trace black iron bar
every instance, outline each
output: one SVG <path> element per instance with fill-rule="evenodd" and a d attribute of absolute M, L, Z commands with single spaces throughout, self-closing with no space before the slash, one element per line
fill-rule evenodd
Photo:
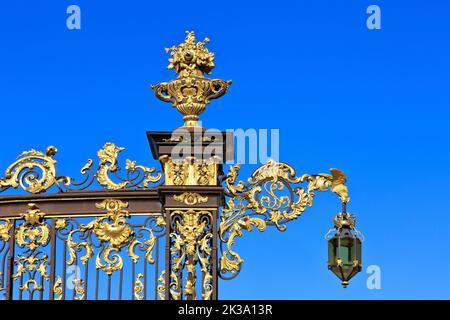
<path fill-rule="evenodd" d="M 98 300 L 98 296 L 99 282 L 99 269 L 96 269 L 95 284 L 95 300 Z"/>
<path fill-rule="evenodd" d="M 120 271 L 119 286 L 118 291 L 119 289 L 118 296 L 118 300 L 122 300 L 122 295 L 123 279 L 123 267 Z"/>
<path fill-rule="evenodd" d="M 12 277 L 14 270 L 14 262 L 15 250 L 14 246 L 15 242 L 14 243 L 15 226 L 16 224 L 14 220 L 12 223 L 12 227 L 10 233 L 10 237 L 8 247 L 9 252 L 9 256 L 7 262 L 7 299 L 12 301 L 13 297 L 13 285 L 14 285 Z"/>
<path fill-rule="evenodd" d="M 56 260 L 56 236 L 55 219 L 50 219 L 52 220 L 52 224 L 50 236 L 51 241 L 50 256 L 50 270 L 49 289 L 49 298 L 50 300 L 54 300 L 54 288 Z"/>

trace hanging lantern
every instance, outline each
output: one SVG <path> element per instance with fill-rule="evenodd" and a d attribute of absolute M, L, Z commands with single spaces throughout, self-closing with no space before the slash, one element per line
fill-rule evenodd
<path fill-rule="evenodd" d="M 349 213 L 343 212 L 334 217 L 334 226 L 336 233 L 328 240 L 328 269 L 332 271 L 342 282 L 344 289 L 349 284 L 349 280 L 362 270 L 361 251 L 361 240 L 359 237 L 359 233 L 355 228 L 355 217 L 350 215 Z"/>

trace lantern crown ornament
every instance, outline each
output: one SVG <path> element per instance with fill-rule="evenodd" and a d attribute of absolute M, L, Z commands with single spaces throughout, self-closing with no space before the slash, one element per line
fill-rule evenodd
<path fill-rule="evenodd" d="M 187 35 L 184 43 L 164 49 L 170 54 L 168 69 L 174 69 L 178 77 L 171 81 L 150 86 L 154 91 L 157 98 L 165 102 L 171 103 L 184 117 L 184 123 L 183 127 L 192 128 L 199 127 L 199 115 L 204 112 L 210 100 L 219 98 L 225 94 L 232 82 L 219 79 L 210 79 L 205 77 L 205 74 L 211 74 L 212 70 L 215 66 L 214 61 L 214 53 L 210 52 L 205 46 L 209 41 L 208 37 L 201 42 L 196 42 L 195 32 L 186 31 Z"/>

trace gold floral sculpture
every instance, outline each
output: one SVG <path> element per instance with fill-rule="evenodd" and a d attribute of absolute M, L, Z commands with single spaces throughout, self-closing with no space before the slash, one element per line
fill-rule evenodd
<path fill-rule="evenodd" d="M 205 74 L 211 74 L 214 64 L 214 54 L 209 51 L 205 46 L 209 41 L 208 37 L 202 42 L 196 42 L 196 40 L 194 32 L 188 32 L 184 43 L 166 49 L 166 52 L 170 52 L 171 57 L 169 61 L 168 69 L 174 69 L 178 76 L 175 80 L 150 86 L 154 89 L 156 97 L 165 102 L 170 102 L 178 111 L 184 115 L 184 127 L 198 127 L 199 116 L 210 102 L 210 100 L 219 98 L 226 93 L 231 82 L 218 79 L 210 79 L 205 77 Z"/>

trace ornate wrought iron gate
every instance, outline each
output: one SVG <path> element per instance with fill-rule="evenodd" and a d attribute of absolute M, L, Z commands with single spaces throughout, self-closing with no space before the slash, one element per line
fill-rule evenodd
<path fill-rule="evenodd" d="M 158 98 L 171 103 L 184 115 L 184 126 L 172 132 L 147 132 L 154 159 L 160 160 L 162 172 L 127 159 L 123 171 L 119 165 L 119 154 L 125 149 L 108 142 L 97 153 L 98 161 L 90 160 L 81 168 L 82 181 L 60 174 L 56 165 L 57 148 L 51 146 L 44 152 L 33 150 L 22 153 L 0 180 L 0 292 L 7 299 L 217 299 L 218 278 L 231 279 L 239 274 L 243 260 L 232 246 L 243 231 L 264 230 L 269 226 L 274 226 L 281 231 L 285 230 L 285 224 L 299 217 L 311 204 L 316 191 L 332 191 L 339 196 L 344 208 L 335 221 L 336 231 L 348 225 L 355 233 L 353 217 L 345 211 L 348 200 L 345 174 L 333 168 L 330 174 L 322 174 L 297 176 L 295 170 L 287 164 L 270 161 L 256 170 L 246 182 L 237 180 L 240 165 L 231 166 L 227 174 L 223 173 L 223 163 L 233 157 L 233 136 L 223 132 L 210 132 L 199 126 L 198 118 L 210 101 L 225 94 L 231 82 L 204 77 L 214 68 L 214 56 L 205 46 L 208 40 L 196 43 L 194 34 L 189 32 L 184 43 L 167 50 L 171 52 L 170 66 L 179 74 L 176 79 L 153 87 Z M 361 269 L 361 261 L 358 255 L 345 262 L 337 251 L 336 261 L 331 262 L 330 269 L 339 271 L 345 283 Z M 22 194 L 8 194 L 12 189 L 20 189 Z"/>

